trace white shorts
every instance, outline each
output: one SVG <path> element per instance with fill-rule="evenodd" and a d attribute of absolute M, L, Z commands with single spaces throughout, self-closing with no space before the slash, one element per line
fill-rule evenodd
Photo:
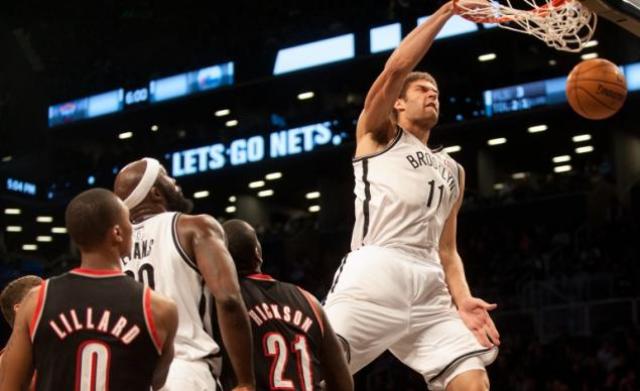
<path fill-rule="evenodd" d="M 402 362 L 422 375 L 431 390 L 442 390 L 459 373 L 476 369 L 483 369 L 497 358 L 497 348 L 488 349 L 479 344 L 469 329 L 464 325 L 452 303 L 451 297 L 445 282 L 443 269 L 437 261 L 416 260 L 401 252 L 379 247 L 367 246 L 350 253 L 336 273 L 333 286 L 327 297 L 325 310 L 335 332 L 348 341 L 350 352 L 350 372 L 355 373 L 388 349 Z M 481 360 L 469 360 L 475 356 Z"/>
<path fill-rule="evenodd" d="M 175 357 L 171 364 L 165 385 L 161 389 L 161 391 L 220 391 L 221 388 L 211 371 L 209 364 L 203 361 L 186 361 Z"/>

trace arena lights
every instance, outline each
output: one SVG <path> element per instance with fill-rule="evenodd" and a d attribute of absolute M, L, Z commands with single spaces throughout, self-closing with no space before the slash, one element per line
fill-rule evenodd
<path fill-rule="evenodd" d="M 11 161 L 12 160 L 12 156 L 11 155 L 7 155 L 2 158 L 2 162 L 6 163 L 7 162 Z"/>
<path fill-rule="evenodd" d="M 118 135 L 118 138 L 122 140 L 129 139 L 133 137 L 133 132 L 123 132 Z"/>
<path fill-rule="evenodd" d="M 445 152 L 451 154 L 451 153 L 455 153 L 461 151 L 461 146 L 457 145 L 453 145 L 453 146 L 446 147 L 442 150 Z"/>
<path fill-rule="evenodd" d="M 350 59 L 355 57 L 355 38 L 354 34 L 346 34 L 340 36 L 316 41 L 309 43 L 279 50 L 277 54 L 273 72 L 273 75 L 277 75 L 344 60 Z"/>
<path fill-rule="evenodd" d="M 150 129 L 151 129 L 151 131 L 155 132 L 159 130 L 159 129 L 158 125 L 154 125 L 156 124 L 152 125 Z"/>
<path fill-rule="evenodd" d="M 497 57 L 495 53 L 487 53 L 479 56 L 478 57 L 478 61 L 483 62 L 491 61 L 496 59 L 496 57 Z"/>
<path fill-rule="evenodd" d="M 275 172 L 267 174 L 265 176 L 266 181 L 267 180 L 276 180 L 282 178 L 282 173 L 280 172 Z"/>
<path fill-rule="evenodd" d="M 453 15 L 449 20 L 443 27 L 437 35 L 436 40 L 454 36 L 477 31 L 478 29 L 477 24 L 457 15 Z M 419 17 L 417 23 L 419 25 L 425 21 L 431 16 Z"/>
<path fill-rule="evenodd" d="M 238 125 L 238 121 L 234 119 L 235 120 L 230 120 L 225 122 L 225 126 L 228 127 L 234 127 Z"/>
<path fill-rule="evenodd" d="M 258 193 L 258 197 L 259 197 L 263 198 L 272 196 L 274 193 L 274 191 L 270 189 L 265 189 L 267 190 L 263 190 L 259 192 Z"/>
<path fill-rule="evenodd" d="M 232 205 L 231 206 L 227 206 L 225 209 L 225 212 L 228 213 L 235 213 L 236 211 L 236 207 Z"/>
<path fill-rule="evenodd" d="M 263 187 L 265 184 L 265 182 L 261 180 L 257 180 L 259 181 L 254 181 L 249 183 L 248 187 L 253 189 Z"/>
<path fill-rule="evenodd" d="M 199 199 L 209 197 L 210 193 L 206 190 L 201 190 L 203 191 L 198 191 L 193 194 L 193 196 L 195 199 Z"/>
<path fill-rule="evenodd" d="M 519 172 L 512 174 L 512 178 L 515 179 L 525 179 L 527 177 L 527 173 L 523 172 Z"/>
<path fill-rule="evenodd" d="M 594 147 L 592 146 L 582 146 L 584 147 L 579 147 L 575 149 L 575 152 L 579 154 L 589 153 L 594 151 Z"/>
<path fill-rule="evenodd" d="M 370 29 L 370 53 L 376 53 L 391 50 L 398 46 L 401 41 L 401 23 L 394 23 Z"/>
<path fill-rule="evenodd" d="M 226 116 L 230 114 L 230 110 L 228 109 L 221 109 L 216 111 L 215 111 L 214 115 L 217 117 L 222 117 Z"/>
<path fill-rule="evenodd" d="M 305 100 L 312 99 L 315 95 L 313 91 L 306 91 L 308 92 L 304 92 L 297 95 L 297 99 L 300 100 Z"/>
<path fill-rule="evenodd" d="M 553 59 L 552 59 L 548 61 L 548 65 L 553 66 L 557 65 L 557 61 Z"/>
<path fill-rule="evenodd" d="M 305 195 L 306 199 L 315 199 L 320 198 L 321 195 L 320 192 L 316 191 L 312 191 L 314 192 L 310 192 Z"/>
<path fill-rule="evenodd" d="M 38 248 L 39 247 L 35 244 L 23 244 L 22 249 L 22 250 L 27 251 L 36 251 Z"/>
<path fill-rule="evenodd" d="M 499 138 L 497 138 L 488 140 L 487 143 L 490 146 L 494 146 L 504 144 L 507 142 L 507 139 L 503 137 Z"/>
<path fill-rule="evenodd" d="M 590 134 L 580 134 L 582 135 L 577 135 L 572 137 L 572 141 L 576 143 L 581 142 L 588 141 L 592 138 Z"/>
<path fill-rule="evenodd" d="M 504 189 L 504 184 L 502 183 L 495 183 L 493 187 L 495 189 L 493 190 L 499 191 L 503 189 Z"/>
<path fill-rule="evenodd" d="M 572 166 L 570 165 L 560 165 L 562 166 L 558 166 L 554 167 L 554 172 L 556 173 L 560 173 L 569 172 L 572 170 Z"/>
<path fill-rule="evenodd" d="M 37 236 L 36 241 L 39 242 L 52 242 L 53 238 L 51 236 L 45 235 L 40 235 L 42 236 Z"/>
<path fill-rule="evenodd" d="M 587 48 L 589 48 L 597 46 L 600 43 L 596 40 L 590 40 L 582 47 Z"/>
<path fill-rule="evenodd" d="M 67 233 L 67 229 L 64 227 L 52 227 L 51 232 L 55 234 L 65 234 Z"/>
<path fill-rule="evenodd" d="M 555 163 L 561 163 L 568 162 L 571 160 L 571 156 L 569 155 L 560 155 L 562 156 L 557 156 L 552 158 L 552 162 Z"/>
<path fill-rule="evenodd" d="M 19 215 L 21 214 L 21 210 L 18 208 L 6 208 L 4 211 L 5 214 L 8 215 Z"/>
<path fill-rule="evenodd" d="M 6 229 L 7 232 L 22 232 L 22 227 L 20 226 L 7 226 Z"/>
<path fill-rule="evenodd" d="M 229 202 L 231 203 L 235 203 L 237 199 L 236 196 L 230 196 L 228 199 Z"/>
<path fill-rule="evenodd" d="M 308 208 L 308 210 L 309 212 L 314 213 L 319 212 L 321 208 L 320 207 L 319 205 L 313 205 Z"/>
<path fill-rule="evenodd" d="M 37 216 L 36 221 L 39 223 L 49 223 L 53 222 L 53 217 L 51 216 Z"/>
<path fill-rule="evenodd" d="M 586 53 L 580 56 L 582 60 L 587 60 L 596 58 L 598 57 L 598 53 L 594 52 L 590 53 Z"/>
<path fill-rule="evenodd" d="M 528 133 L 536 133 L 543 132 L 547 130 L 548 130 L 548 126 L 544 124 L 540 124 L 542 125 L 538 125 L 530 126 L 528 129 Z"/>

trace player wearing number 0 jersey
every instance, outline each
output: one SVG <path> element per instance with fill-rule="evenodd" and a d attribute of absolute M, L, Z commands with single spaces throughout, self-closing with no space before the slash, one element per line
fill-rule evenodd
<path fill-rule="evenodd" d="M 311 294 L 292 284 L 281 282 L 261 273 L 262 257 L 262 250 L 254 229 L 246 222 L 233 219 L 222 224 L 228 239 L 228 246 L 238 271 L 243 296 L 251 321 L 254 339 L 254 363 L 258 390 L 281 390 L 320 391 L 323 379 L 326 384 L 326 390 L 345 391 L 353 389 L 353 383 L 336 336 L 328 322 L 321 306 Z"/>
<path fill-rule="evenodd" d="M 357 144 L 354 165 L 356 205 L 356 219 L 352 239 L 352 249 L 336 273 L 324 307 L 337 334 L 344 339 L 345 349 L 350 357 L 350 371 L 356 372 L 388 349 L 400 360 L 423 376 L 430 389 L 454 391 L 461 390 L 487 390 L 489 385 L 485 367 L 496 358 L 499 335 L 487 312 L 496 307 L 471 296 L 456 243 L 457 215 L 464 194 L 464 170 L 447 153 L 434 151 L 427 146 L 431 130 L 437 122 L 439 113 L 438 87 L 434 78 L 426 73 L 412 71 L 428 50 L 438 33 L 453 13 L 452 4 L 447 3 L 409 34 L 395 50 L 368 92 L 356 130 Z"/>
<path fill-rule="evenodd" d="M 133 227 L 133 249 L 130 256 L 123 258 L 123 268 L 128 275 L 176 301 L 180 318 L 175 341 L 176 354 L 169 373 L 165 391 L 211 391 L 219 389 L 218 379 L 221 369 L 220 347 L 212 337 L 211 316 L 211 293 L 215 299 L 216 311 L 219 328 L 232 365 L 238 375 L 238 389 L 252 389 L 254 383 L 252 369 L 251 331 L 233 263 L 225 245 L 224 233 L 219 223 L 209 215 L 189 215 L 193 205 L 191 201 L 186 199 L 174 181 L 156 159 L 146 158 L 134 162 L 124 167 L 117 176 L 114 187 L 116 193 L 130 210 Z"/>
<path fill-rule="evenodd" d="M 178 320 L 175 304 L 124 275 L 120 268 L 120 256 L 129 253 L 131 245 L 131 227 L 128 210 L 114 194 L 105 189 L 93 189 L 80 194 L 70 202 L 65 215 L 68 232 L 81 253 L 81 267 L 70 272 L 44 281 L 41 286 L 32 290 L 20 306 L 0 374 L 0 390 L 24 390 L 36 368 L 36 390 L 128 390 L 147 391 L 152 387 L 157 390 L 164 384 L 173 355 L 173 342 Z"/>

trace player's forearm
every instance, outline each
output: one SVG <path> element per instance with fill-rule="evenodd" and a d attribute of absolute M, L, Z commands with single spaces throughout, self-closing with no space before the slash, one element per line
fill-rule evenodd
<path fill-rule="evenodd" d="M 412 71 L 426 54 L 435 39 L 436 36 L 453 13 L 452 7 L 451 3 L 447 3 L 439 9 L 424 22 L 405 37 L 389 58 L 385 66 L 388 71 L 403 73 L 408 73 Z"/>
<path fill-rule="evenodd" d="M 228 297 L 221 300 L 216 299 L 216 305 L 219 325 L 223 341 L 226 348 L 239 385 L 255 387 L 255 380 L 253 368 L 252 335 L 249 321 L 244 304 L 239 294 L 236 296 Z"/>
<path fill-rule="evenodd" d="M 461 258 L 458 253 L 455 251 L 451 253 L 441 253 L 441 263 L 442 263 L 445 275 L 445 279 L 455 305 L 465 298 L 471 297 L 470 289 L 467 282 L 463 264 Z"/>

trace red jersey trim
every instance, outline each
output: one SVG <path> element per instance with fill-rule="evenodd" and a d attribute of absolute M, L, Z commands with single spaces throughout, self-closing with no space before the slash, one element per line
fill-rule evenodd
<path fill-rule="evenodd" d="M 120 270 L 102 269 L 80 268 L 75 268 L 70 271 L 71 273 L 88 277 L 97 278 L 118 276 L 122 276 L 125 274 Z"/>
<path fill-rule="evenodd" d="M 255 279 L 253 280 L 272 281 L 277 281 L 269 275 L 260 273 L 254 273 L 256 274 L 251 274 L 246 276 L 246 278 Z"/>
<path fill-rule="evenodd" d="M 143 309 L 146 326 L 152 341 L 159 355 L 162 353 L 163 344 L 158 335 L 156 327 L 154 322 L 153 317 L 151 306 L 151 289 L 145 286 L 145 290 L 143 296 Z"/>
<path fill-rule="evenodd" d="M 35 310 L 33 314 L 29 326 L 29 330 L 30 336 L 32 343 L 34 340 L 36 331 L 38 327 L 42 314 L 46 298 L 46 294 L 48 286 L 48 280 L 44 280 L 41 284 L 39 291 Z"/>
<path fill-rule="evenodd" d="M 321 315 L 320 314 L 320 309 L 318 308 L 316 299 L 308 292 L 300 287 L 297 287 L 303 295 L 308 302 L 313 311 L 321 331 L 321 333 L 324 337 L 324 326 Z"/>

